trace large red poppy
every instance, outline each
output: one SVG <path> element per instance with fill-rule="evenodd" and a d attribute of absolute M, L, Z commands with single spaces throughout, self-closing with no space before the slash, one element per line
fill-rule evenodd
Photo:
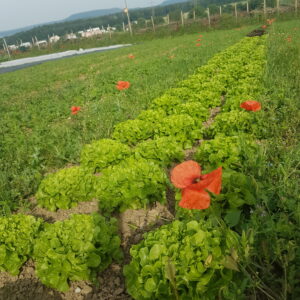
<path fill-rule="evenodd" d="M 247 101 L 246 101 L 242 103 L 241 103 L 240 107 L 246 110 L 251 111 L 255 111 L 253 112 L 261 110 L 261 106 L 260 102 L 258 102 L 253 100 L 249 100 Z"/>
<path fill-rule="evenodd" d="M 221 189 L 222 175 L 222 166 L 208 174 L 201 175 L 201 168 L 197 162 L 191 160 L 182 163 L 176 166 L 171 172 L 171 180 L 175 187 L 182 189 L 182 198 L 180 202 L 179 201 L 179 206 L 189 209 L 207 209 L 210 205 L 210 196 L 207 191 L 211 192 L 215 194 L 220 194 Z"/>
<path fill-rule="evenodd" d="M 118 81 L 117 85 L 116 86 L 117 89 L 120 90 L 128 89 L 130 87 L 130 83 L 127 81 Z"/>
<path fill-rule="evenodd" d="M 74 115 L 78 113 L 81 109 L 81 107 L 79 106 L 72 106 L 71 109 L 71 113 Z"/>

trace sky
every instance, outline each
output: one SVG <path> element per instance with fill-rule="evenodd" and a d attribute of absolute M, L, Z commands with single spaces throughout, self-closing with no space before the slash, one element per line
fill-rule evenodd
<path fill-rule="evenodd" d="M 99 9 L 116 8 L 124 8 L 124 0 L 73 0 L 69 1 L 63 0 L 0 0 L 0 31 L 15 29 L 36 24 L 49 22 L 64 19 L 72 14 L 82 12 Z M 127 0 L 128 8 L 139 7 L 145 7 L 160 4 L 164 0 Z"/>

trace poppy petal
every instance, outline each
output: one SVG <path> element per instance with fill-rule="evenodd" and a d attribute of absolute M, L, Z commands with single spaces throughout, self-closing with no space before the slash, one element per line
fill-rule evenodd
<path fill-rule="evenodd" d="M 253 100 L 249 100 L 247 101 L 246 101 L 242 103 L 241 103 L 240 107 L 246 110 L 251 111 L 255 111 L 253 112 L 261 110 L 261 106 L 260 102 L 258 102 Z"/>
<path fill-rule="evenodd" d="M 195 183 L 189 186 L 189 188 L 194 190 L 197 191 L 203 190 L 205 189 L 215 194 L 220 194 L 222 183 L 222 167 L 219 167 L 219 168 L 207 174 L 201 176 L 200 178 L 201 180 L 197 183 Z"/>
<path fill-rule="evenodd" d="M 180 206 L 187 209 L 207 209 L 210 205 L 210 197 L 209 195 L 206 191 L 202 190 L 196 190 L 188 188 L 182 190 L 182 198 L 180 202 L 179 201 L 179 206 Z"/>
<path fill-rule="evenodd" d="M 173 168 L 171 172 L 171 180 L 175 187 L 180 188 L 185 188 L 192 184 L 195 179 L 200 178 L 201 172 L 201 168 L 200 166 L 197 162 L 190 160 L 182 163 Z"/>

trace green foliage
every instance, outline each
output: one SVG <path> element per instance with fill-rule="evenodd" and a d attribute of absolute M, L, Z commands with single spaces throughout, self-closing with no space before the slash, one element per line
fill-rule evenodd
<path fill-rule="evenodd" d="M 260 136 L 260 129 L 257 123 L 258 118 L 261 116 L 261 112 L 251 112 L 245 111 L 239 110 L 241 111 L 237 111 L 225 112 L 221 113 L 216 116 L 214 122 L 207 131 L 208 135 L 212 137 L 218 134 L 223 134 L 227 136 L 234 136 L 240 133 L 246 133 L 251 134 L 258 137 Z"/>
<path fill-rule="evenodd" d="M 241 168 L 245 160 L 249 157 L 254 156 L 258 149 L 258 145 L 252 140 L 250 136 L 245 135 L 235 136 L 230 137 L 221 135 L 217 135 L 213 140 L 207 140 L 203 141 L 194 156 L 195 160 L 199 162 L 201 166 L 207 167 L 213 169 L 214 169 L 220 166 L 227 168 L 228 167 L 232 169 L 237 169 Z"/>
<path fill-rule="evenodd" d="M 184 153 L 182 144 L 172 137 L 160 137 L 162 138 L 157 138 L 153 140 L 149 140 L 138 144 L 134 150 L 134 157 L 139 160 L 140 158 L 153 161 L 163 166 L 170 166 L 170 164 L 177 161 L 178 162 L 182 161 L 184 157 Z"/>
<path fill-rule="evenodd" d="M 182 142 L 191 143 L 191 141 L 202 138 L 202 127 L 196 124 L 195 120 L 187 114 L 180 114 L 178 115 L 171 115 L 167 117 L 162 119 L 155 129 L 155 135 L 160 137 L 165 136 L 169 136 L 174 138 L 178 141 Z"/>
<path fill-rule="evenodd" d="M 182 101 L 180 97 L 180 93 L 178 96 L 173 95 L 169 95 L 167 91 L 165 94 L 158 98 L 154 99 L 151 105 L 151 108 L 156 109 L 161 109 L 168 113 L 171 111 L 172 111 L 173 107 L 177 105 L 182 104 Z"/>
<path fill-rule="evenodd" d="M 58 172 L 47 175 L 41 183 L 38 190 L 36 194 L 36 198 L 40 206 L 46 208 L 51 211 L 55 211 L 58 209 L 68 209 L 76 206 L 78 202 L 87 201 L 92 200 L 95 195 L 94 192 L 94 187 L 97 177 L 93 175 L 86 172 L 86 170 L 78 166 L 74 166 L 76 167 L 72 167 L 60 170 Z"/>
<path fill-rule="evenodd" d="M 68 281 L 88 280 L 95 281 L 97 272 L 105 269 L 114 260 L 119 260 L 122 256 L 120 248 L 120 239 L 117 235 L 117 226 L 115 218 L 108 221 L 102 216 L 96 214 L 94 215 L 72 215 L 70 219 L 52 224 L 45 224 L 45 229 L 36 241 L 34 248 L 34 258 L 36 262 L 36 273 L 38 277 L 45 285 L 63 292 L 69 289 Z"/>
<path fill-rule="evenodd" d="M 147 205 L 156 201 L 165 202 L 165 190 L 168 181 L 164 171 L 158 165 L 151 161 L 145 160 L 137 160 L 132 158 L 123 161 L 120 165 L 117 165 L 104 170 L 101 177 L 99 177 L 99 182 L 96 188 L 96 192 L 100 208 L 103 213 L 110 213 L 114 211 L 123 211 L 127 209 L 134 209 L 143 208 Z"/>
<path fill-rule="evenodd" d="M 25 215 L 19 214 L 4 217 L 0 217 L 0 271 L 6 271 L 13 275 L 18 275 L 21 267 L 27 260 L 32 254 L 33 249 L 33 245 L 40 229 L 42 225 L 42 219 L 37 219 L 32 216 Z"/>
<path fill-rule="evenodd" d="M 171 111 L 173 115 L 174 114 L 186 114 L 193 118 L 196 122 L 197 124 L 201 125 L 202 123 L 203 122 L 207 120 L 210 114 L 209 115 L 209 110 L 200 102 L 201 103 L 194 102 L 190 102 L 192 103 L 187 103 L 178 105 L 173 107 Z"/>
<path fill-rule="evenodd" d="M 109 139 L 102 139 L 89 144 L 84 146 L 81 152 L 81 166 L 88 169 L 92 172 L 98 172 L 107 167 L 111 165 L 117 164 L 132 153 L 128 146 L 116 141 Z"/>
<path fill-rule="evenodd" d="M 163 109 L 152 110 L 154 109 L 148 109 L 150 110 L 145 110 L 141 112 L 137 118 L 138 120 L 142 120 L 153 124 L 152 126 L 156 124 L 158 122 L 167 115 L 166 114 Z"/>
<path fill-rule="evenodd" d="M 223 229 L 209 221 L 198 221 L 194 220 L 189 222 L 177 220 L 170 224 L 161 227 L 157 230 L 145 234 L 144 240 L 130 249 L 130 253 L 132 257 L 130 264 L 125 266 L 124 271 L 127 289 L 131 296 L 135 299 L 211 299 L 215 299 L 221 296 L 224 299 L 242 299 L 242 290 L 238 291 L 239 285 L 233 279 L 235 275 L 233 269 L 238 270 L 237 262 L 238 258 L 235 255 L 235 261 L 230 255 L 233 249 L 237 250 L 239 242 L 239 238 L 237 234 L 227 229 Z M 231 265 L 228 264 L 228 257 L 231 258 Z"/>
<path fill-rule="evenodd" d="M 127 143 L 130 145 L 134 145 L 140 142 L 152 137 L 154 133 L 153 125 L 149 122 L 142 120 L 137 119 L 135 120 L 130 120 L 120 123 L 115 126 L 113 135 L 111 136 L 115 139 L 118 140 L 123 143 Z"/>

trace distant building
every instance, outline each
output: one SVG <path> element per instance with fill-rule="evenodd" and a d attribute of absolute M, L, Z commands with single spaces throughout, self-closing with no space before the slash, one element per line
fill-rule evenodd
<path fill-rule="evenodd" d="M 45 40 L 40 40 L 42 41 L 38 41 L 34 44 L 37 46 L 42 47 L 46 47 L 48 44 L 49 43 Z"/>
<path fill-rule="evenodd" d="M 32 46 L 33 45 L 29 42 L 24 42 L 26 43 L 22 43 L 19 45 L 19 49 L 21 47 L 27 48 L 31 48 Z"/>
<path fill-rule="evenodd" d="M 81 37 L 86 38 L 88 38 L 99 35 L 102 35 L 103 31 L 99 29 L 101 28 L 97 27 L 94 27 L 96 28 L 91 28 L 87 30 L 83 31 L 79 31 L 78 33 Z"/>
<path fill-rule="evenodd" d="M 77 38 L 76 34 L 72 33 L 68 34 L 66 34 L 65 37 L 66 40 L 72 40 L 77 39 Z"/>
<path fill-rule="evenodd" d="M 55 43 L 59 41 L 60 39 L 61 38 L 57 35 L 54 35 L 50 37 L 49 40 L 50 43 Z"/>
<path fill-rule="evenodd" d="M 17 46 L 13 44 L 14 45 L 8 45 L 8 49 L 12 51 L 14 51 L 18 49 L 18 46 Z"/>

